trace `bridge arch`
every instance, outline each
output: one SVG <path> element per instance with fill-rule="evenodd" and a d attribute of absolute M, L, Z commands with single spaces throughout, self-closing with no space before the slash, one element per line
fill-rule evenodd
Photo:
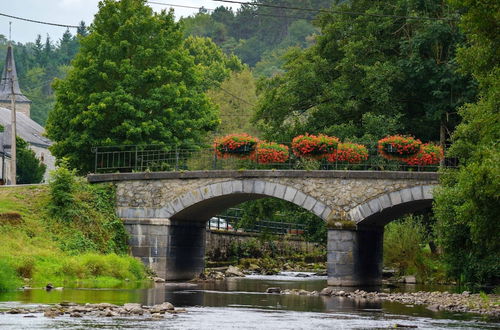
<path fill-rule="evenodd" d="M 163 216 L 174 221 L 180 220 L 203 221 L 209 220 L 213 216 L 231 207 L 247 201 L 263 198 L 272 197 L 290 202 L 311 212 L 325 221 L 332 210 L 326 204 L 304 192 L 291 186 L 264 180 L 259 180 L 233 180 L 213 183 L 188 192 L 167 203 L 160 211 Z"/>
<path fill-rule="evenodd" d="M 433 195 L 433 190 L 437 185 L 422 185 L 391 192 L 378 196 L 351 209 L 348 214 L 351 220 L 359 227 L 366 226 L 384 226 L 391 221 L 396 219 L 406 214 L 432 207 Z"/>

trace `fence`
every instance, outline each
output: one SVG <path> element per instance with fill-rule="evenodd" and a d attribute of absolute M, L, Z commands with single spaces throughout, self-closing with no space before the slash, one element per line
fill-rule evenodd
<path fill-rule="evenodd" d="M 95 173 L 138 172 L 214 170 L 266 169 L 289 170 L 361 170 L 384 171 L 437 171 L 440 165 L 420 166 L 408 165 L 400 161 L 394 160 L 388 160 L 380 156 L 375 145 L 367 143 L 369 155 L 368 159 L 358 164 L 351 164 L 343 162 L 328 162 L 324 160 L 309 159 L 297 157 L 290 152 L 290 157 L 285 163 L 259 163 L 256 156 L 251 159 L 246 159 L 235 157 L 222 158 L 217 155 L 214 147 L 209 147 L 194 149 L 183 149 L 157 145 L 136 145 L 96 147 L 92 149 L 95 156 Z M 447 166 L 457 165 L 445 160 Z"/>
<path fill-rule="evenodd" d="M 306 231 L 306 226 L 303 224 L 274 221 L 257 221 L 251 224 L 242 225 L 241 220 L 241 216 L 230 215 L 226 214 L 213 217 L 207 222 L 207 229 L 215 230 L 234 231 L 256 233 L 265 233 L 277 235 L 283 235 L 287 234 L 296 235 L 303 235 Z M 229 212 L 235 209 L 228 209 Z"/>

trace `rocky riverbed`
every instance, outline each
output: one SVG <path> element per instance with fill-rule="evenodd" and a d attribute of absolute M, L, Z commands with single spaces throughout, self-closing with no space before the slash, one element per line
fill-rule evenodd
<path fill-rule="evenodd" d="M 282 290 L 276 287 L 274 288 L 268 288 L 266 292 L 274 294 L 280 294 L 330 296 L 345 297 L 351 299 L 357 299 L 378 300 L 396 302 L 408 305 L 427 305 L 427 309 L 434 311 L 444 311 L 473 313 L 485 315 L 496 319 L 500 319 L 500 295 L 472 294 L 466 291 L 461 294 L 457 294 L 446 292 L 427 292 L 399 293 L 369 292 L 362 290 L 357 290 L 352 292 L 334 289 L 327 287 L 320 291 L 311 291 L 291 289 Z"/>
<path fill-rule="evenodd" d="M 47 306 L 40 306 L 36 308 L 14 308 L 0 312 L 0 314 L 20 314 L 26 317 L 37 317 L 37 314 L 43 314 L 44 317 L 53 318 L 66 315 L 67 316 L 78 318 L 86 316 L 95 317 L 141 317 L 153 319 L 159 319 L 172 318 L 175 314 L 187 312 L 185 309 L 176 309 L 171 303 L 166 302 L 152 306 L 146 306 L 136 303 L 128 303 L 121 306 L 107 303 L 91 304 L 89 303 L 82 305 L 70 302 L 62 302 L 58 304 Z"/>

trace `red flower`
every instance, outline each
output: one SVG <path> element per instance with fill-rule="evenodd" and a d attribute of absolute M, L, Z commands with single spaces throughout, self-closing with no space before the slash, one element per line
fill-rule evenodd
<path fill-rule="evenodd" d="M 218 157 L 225 158 L 232 156 L 243 158 L 247 158 L 251 156 L 255 151 L 256 146 L 259 141 L 258 139 L 247 134 L 243 133 L 244 134 L 232 134 L 219 138 L 215 139 L 214 146 L 217 153 Z"/>
<path fill-rule="evenodd" d="M 292 149 L 294 154 L 299 157 L 310 157 L 314 158 L 319 159 L 326 157 L 326 155 L 334 152 L 339 142 L 338 138 L 325 135 L 321 134 L 317 136 L 313 135 L 310 135 L 306 133 L 306 135 L 302 135 L 295 137 L 292 141 Z"/>
<path fill-rule="evenodd" d="M 289 149 L 287 146 L 273 142 L 262 141 L 258 144 L 256 152 L 252 156 L 257 162 L 262 164 L 275 163 L 282 163 L 286 162 L 289 158 Z"/>
<path fill-rule="evenodd" d="M 421 150 L 421 141 L 412 137 L 406 136 L 396 135 L 386 137 L 378 141 L 378 151 L 384 158 L 389 159 L 395 159 L 399 160 L 407 158 L 416 154 Z"/>
<path fill-rule="evenodd" d="M 339 143 L 337 149 L 332 153 L 327 155 L 327 162 L 346 162 L 351 164 L 355 164 L 360 163 L 368 159 L 368 152 L 367 148 L 363 145 L 352 143 Z"/>
<path fill-rule="evenodd" d="M 443 147 L 434 144 L 426 143 L 428 144 L 423 144 L 419 153 L 403 160 L 403 161 L 409 165 L 421 166 L 434 165 L 438 164 L 444 157 Z"/>

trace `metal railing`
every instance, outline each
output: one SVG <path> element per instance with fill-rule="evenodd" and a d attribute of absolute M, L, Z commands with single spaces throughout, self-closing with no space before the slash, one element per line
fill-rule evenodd
<path fill-rule="evenodd" d="M 374 144 L 367 143 L 369 155 L 368 159 L 358 164 L 351 164 L 343 162 L 328 162 L 324 160 L 309 159 L 297 157 L 291 152 L 288 160 L 283 163 L 259 163 L 257 155 L 249 159 L 234 157 L 220 158 L 214 147 L 209 147 L 193 149 L 183 149 L 157 145 L 131 145 L 96 147 L 91 150 L 95 155 L 95 173 L 138 172 L 217 170 L 266 169 L 289 170 L 361 170 L 384 171 L 419 171 L 432 172 L 438 170 L 439 165 L 423 166 L 408 165 L 400 161 L 394 160 L 388 160 L 380 156 Z M 455 165 L 445 162 L 448 167 Z"/>
<path fill-rule="evenodd" d="M 302 235 L 306 233 L 306 225 L 303 224 L 275 221 L 260 220 L 250 224 L 243 225 L 241 221 L 242 217 L 233 215 L 223 214 L 211 218 L 207 223 L 207 229 L 212 230 L 217 230 L 239 232 L 260 233 L 264 233 L 276 235 L 284 235 L 288 234 L 293 235 Z"/>

